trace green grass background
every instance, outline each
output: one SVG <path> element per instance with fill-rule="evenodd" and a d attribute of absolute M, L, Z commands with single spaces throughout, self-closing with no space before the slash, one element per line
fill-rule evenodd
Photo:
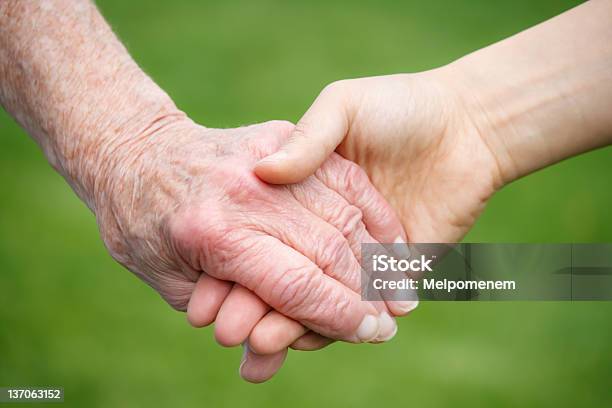
<path fill-rule="evenodd" d="M 187 325 L 183 314 L 171 311 L 155 293 L 110 259 L 98 238 L 94 218 L 46 163 L 38 148 L 4 112 L 0 112 L 0 386 L 53 385 L 65 387 L 67 406 L 98 407 L 167 406 L 235 407 L 378 406 L 612 406 L 612 303 L 425 303 L 411 317 L 401 320 L 399 334 L 393 342 L 382 346 L 337 344 L 319 353 L 290 353 L 285 367 L 271 382 L 257 386 L 242 382 L 236 373 L 241 350 L 221 348 L 214 343 L 211 328 L 196 330 Z M 209 126 L 230 127 L 276 118 L 296 121 L 323 86 L 336 79 L 369 75 L 418 71 L 438 66 L 566 10 L 577 2 L 556 0 L 484 1 L 217 1 L 100 0 L 99 6 L 141 66 L 196 120 Z M 496 196 L 466 240 L 509 242 L 573 242 L 612 241 L 611 148 L 573 158 L 511 185 Z"/>

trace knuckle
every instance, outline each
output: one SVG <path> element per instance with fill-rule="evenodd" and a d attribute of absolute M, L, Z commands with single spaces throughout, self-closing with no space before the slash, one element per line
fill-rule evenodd
<path fill-rule="evenodd" d="M 270 284 L 265 279 L 273 279 L 275 265 L 270 260 L 273 254 L 270 250 L 262 241 L 258 235 L 253 235 L 242 233 L 238 234 L 234 233 L 227 237 L 227 242 L 224 244 L 227 248 L 224 258 L 215 260 L 224 271 L 224 278 L 239 283 L 243 286 L 258 294 Z"/>
<path fill-rule="evenodd" d="M 332 289 L 329 287 L 325 289 L 320 288 L 316 303 L 310 304 L 309 307 L 301 309 L 307 313 L 302 313 L 299 320 L 308 323 L 312 323 L 317 326 L 324 325 L 324 329 L 330 334 L 335 335 L 341 335 L 346 324 L 347 318 L 350 314 L 352 302 L 350 298 L 345 294 L 338 296 L 339 294 L 331 293 Z M 300 315 L 300 310 L 296 310 L 295 313 Z"/>
<path fill-rule="evenodd" d="M 347 296 L 343 296 L 329 307 L 331 317 L 330 322 L 330 329 L 337 333 L 341 332 L 351 307 L 351 300 Z"/>
<path fill-rule="evenodd" d="M 195 205 L 186 206 L 175 213 L 169 219 L 167 228 L 172 239 L 189 249 L 201 249 L 202 245 L 212 247 L 209 249 L 225 250 L 229 249 L 227 243 L 235 244 L 234 234 L 240 237 L 246 222 L 242 208 L 253 208 L 254 201 L 264 200 L 270 196 L 264 185 L 255 175 L 245 171 L 237 170 L 219 169 L 213 177 L 216 179 L 215 184 L 220 189 L 218 193 L 223 195 L 223 200 L 206 200 Z"/>
<path fill-rule="evenodd" d="M 371 224 L 377 227 L 391 231 L 392 227 L 399 229 L 401 229 L 401 225 L 390 205 L 386 203 L 386 201 L 376 195 L 373 195 L 369 204 L 370 212 Z"/>
<path fill-rule="evenodd" d="M 222 264 L 232 258 L 235 254 L 237 245 L 242 237 L 238 226 L 234 225 L 227 219 L 227 215 L 222 211 L 213 207 L 209 207 L 205 209 L 195 208 L 185 210 L 173 217 L 169 226 L 171 241 L 176 253 L 182 254 L 188 264 L 198 270 L 206 270 L 213 262 Z"/>
<path fill-rule="evenodd" d="M 221 214 L 212 214 L 210 218 L 202 216 L 200 209 L 194 208 L 190 208 L 182 211 L 173 216 L 169 223 L 169 228 L 170 234 L 175 242 L 180 246 L 187 249 L 195 249 L 205 240 L 212 243 L 216 242 L 227 233 L 227 227 L 223 221 L 224 218 L 217 216 Z M 215 222 L 209 222 L 208 219 L 215 219 Z"/>
<path fill-rule="evenodd" d="M 262 328 L 258 325 L 256 325 L 251 333 L 249 337 L 249 344 L 255 352 L 262 354 L 271 354 L 277 351 L 278 345 L 282 343 L 283 337 L 282 333 L 276 330 L 269 330 L 269 328 Z"/>
<path fill-rule="evenodd" d="M 306 265 L 286 270 L 276 278 L 270 285 L 270 299 L 276 309 L 293 318 L 300 319 L 313 316 L 319 303 L 321 290 L 320 285 L 320 273 L 314 265 Z"/>
<path fill-rule="evenodd" d="M 347 240 L 338 230 L 334 233 L 327 237 L 322 239 L 320 249 L 317 258 L 317 263 L 326 274 L 352 290 L 358 290 L 360 277 L 359 268 L 359 263 L 354 259 L 355 257 L 353 250 Z"/>
<path fill-rule="evenodd" d="M 350 250 L 348 243 L 344 237 L 340 232 L 329 234 L 322 239 L 322 244 L 320 247 L 320 255 L 318 258 L 318 263 L 323 271 L 327 271 L 335 264 L 339 263 L 339 260 L 342 260 Z"/>
<path fill-rule="evenodd" d="M 369 190 L 369 180 L 366 174 L 362 168 L 357 164 L 351 161 L 344 161 L 344 165 L 343 180 L 346 188 L 354 192 L 361 192 Z"/>
<path fill-rule="evenodd" d="M 363 217 L 362 211 L 354 205 L 342 205 L 339 209 L 332 217 L 330 221 L 342 234 L 345 238 L 354 235 L 358 231 L 358 227 L 362 221 Z"/>
<path fill-rule="evenodd" d="M 375 188 L 370 181 L 366 173 L 360 166 L 355 163 L 347 161 L 341 162 L 342 170 L 340 174 L 344 176 L 340 178 L 341 188 L 343 189 L 358 202 L 358 206 L 366 211 L 368 216 L 368 226 L 383 228 L 388 228 L 393 225 L 399 225 L 399 222 L 392 208 Z"/>

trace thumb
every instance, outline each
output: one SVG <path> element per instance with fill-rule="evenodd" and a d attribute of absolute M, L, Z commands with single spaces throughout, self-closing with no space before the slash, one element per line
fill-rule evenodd
<path fill-rule="evenodd" d="M 257 176 L 268 183 L 277 184 L 285 184 L 296 183 L 301 181 L 314 173 L 343 140 L 349 127 L 349 121 L 345 95 L 335 83 L 325 88 L 297 124 L 288 141 L 279 151 L 263 159 L 257 163 L 254 170 Z"/>

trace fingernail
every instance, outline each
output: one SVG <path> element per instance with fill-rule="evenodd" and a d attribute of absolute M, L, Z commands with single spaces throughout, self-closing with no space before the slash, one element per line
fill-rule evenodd
<path fill-rule="evenodd" d="M 248 344 L 249 343 L 245 341 L 243 344 L 243 353 L 240 365 L 239 366 L 239 375 L 243 378 L 244 378 L 242 374 L 242 369 L 244 365 L 247 361 L 247 357 L 249 349 Z"/>
<path fill-rule="evenodd" d="M 418 306 L 419 302 L 418 300 L 414 300 L 410 301 L 394 301 L 395 307 L 397 309 L 404 314 L 406 314 L 413 310 Z"/>
<path fill-rule="evenodd" d="M 259 163 L 272 163 L 284 160 L 286 159 L 288 155 L 286 151 L 282 150 L 280 150 L 275 153 L 266 157 L 259 161 Z"/>
<path fill-rule="evenodd" d="M 375 340 L 381 342 L 387 341 L 393 338 L 397 332 L 397 325 L 394 319 L 386 312 L 382 312 L 378 318 L 379 322 L 379 326 L 380 328 L 379 333 Z"/>
<path fill-rule="evenodd" d="M 390 335 L 385 338 L 381 339 L 382 342 L 385 342 L 390 340 L 396 336 L 398 330 L 398 326 L 396 325 L 393 331 Z"/>
<path fill-rule="evenodd" d="M 362 321 L 357 331 L 356 335 L 359 341 L 364 342 L 368 342 L 376 338 L 378 334 L 379 330 L 379 322 L 378 318 L 372 315 L 366 315 Z"/>
<path fill-rule="evenodd" d="M 395 239 L 394 244 L 394 252 L 396 252 L 401 258 L 406 259 L 410 258 L 411 253 L 406 242 L 403 240 L 401 236 L 399 236 Z"/>

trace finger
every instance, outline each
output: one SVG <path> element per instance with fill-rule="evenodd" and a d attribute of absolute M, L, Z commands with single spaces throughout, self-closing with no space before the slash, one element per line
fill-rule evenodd
<path fill-rule="evenodd" d="M 285 184 L 296 183 L 311 175 L 316 170 L 344 139 L 349 125 L 347 101 L 350 101 L 342 87 L 336 83 L 325 88 L 300 120 L 293 131 L 287 143 L 283 145 L 279 151 L 259 161 L 255 167 L 255 173 L 264 181 L 275 184 Z"/>
<path fill-rule="evenodd" d="M 246 381 L 254 383 L 260 383 L 268 380 L 280 369 L 286 357 L 288 351 L 286 348 L 272 355 L 259 355 L 250 350 L 248 342 L 245 341 L 243 357 L 239 369 L 240 376 Z"/>
<path fill-rule="evenodd" d="M 315 176 L 319 179 L 328 187 L 344 197 L 347 202 L 357 207 L 362 211 L 364 223 L 368 231 L 377 242 L 384 243 L 407 242 L 407 237 L 399 218 L 391 206 L 371 183 L 366 173 L 356 164 L 343 158 L 334 152 L 316 172 Z"/>
<path fill-rule="evenodd" d="M 319 218 L 325 221 L 341 233 L 348 243 L 355 260 L 352 267 L 356 269 L 355 276 L 359 278 L 362 270 L 359 265 L 361 261 L 361 247 L 363 243 L 378 243 L 368 232 L 362 220 L 362 211 L 357 207 L 351 204 L 341 195 L 324 184 L 318 178 L 310 177 L 303 182 L 289 187 L 296 199 L 307 209 Z M 379 336 L 376 340 L 383 341 L 390 339 L 397 333 L 397 327 L 388 314 L 381 314 L 388 311 L 384 302 L 375 302 L 382 317 Z M 353 286 L 353 280 L 344 280 L 340 277 L 340 281 L 355 291 L 361 293 L 360 282 Z M 334 272 L 338 267 L 343 268 L 347 265 L 332 265 L 331 272 L 325 271 L 331 276 L 335 276 Z M 372 191 L 364 191 L 365 194 L 376 195 L 376 191 L 372 187 Z M 364 172 L 361 177 L 366 177 Z"/>
<path fill-rule="evenodd" d="M 381 277 L 380 272 L 376 272 L 372 265 L 374 261 L 375 257 L 399 260 L 403 259 L 407 260 L 411 257 L 404 254 L 407 249 L 407 245 L 393 244 L 379 245 L 370 246 L 363 246 L 363 255 L 364 269 L 362 275 L 362 296 L 369 300 L 373 298 L 384 300 L 388 309 L 395 316 L 404 316 L 408 314 L 418 306 L 418 295 L 416 290 L 409 286 L 401 289 L 397 288 L 392 289 L 385 287 L 377 289 L 376 280 Z M 403 279 L 415 279 L 415 277 L 404 272 L 399 272 L 389 271 L 384 273 L 384 279 L 400 280 Z"/>
<path fill-rule="evenodd" d="M 215 338 L 220 345 L 227 347 L 232 347 L 242 344 L 248 337 L 254 326 L 265 316 L 269 309 L 268 305 L 262 301 L 259 297 L 249 290 L 236 283 L 221 306 L 215 322 Z"/>
<path fill-rule="evenodd" d="M 356 263 L 356 268 L 336 271 L 357 277 L 354 284 L 359 285 L 360 269 L 341 234 L 327 223 L 315 217 L 294 200 L 288 199 L 271 211 L 259 210 L 239 216 L 248 218 L 248 225 L 236 229 L 236 220 L 231 219 L 204 217 L 196 224 L 190 223 L 187 217 L 171 227 L 176 231 L 178 244 L 198 267 L 214 277 L 236 282 L 256 293 L 264 302 L 285 315 L 328 337 L 353 342 L 371 341 L 379 332 L 378 311 L 370 302 L 363 302 L 358 294 L 337 280 L 325 274 L 318 265 L 330 266 L 340 257 Z M 330 242 L 324 229 L 333 230 L 336 237 Z M 194 242 L 183 237 L 195 235 L 203 238 Z M 313 253 L 321 255 L 319 262 L 312 262 Z M 279 189 L 273 189 L 275 200 L 280 196 Z M 284 234 L 291 235 L 291 239 L 282 240 Z M 308 252 L 302 248 L 310 246 Z M 302 229 L 293 229 L 301 225 Z"/>
<path fill-rule="evenodd" d="M 212 323 L 215 319 L 223 301 L 232 288 L 232 283 L 214 278 L 205 273 L 201 273 L 190 298 L 187 309 L 187 318 L 190 324 L 195 327 L 203 327 Z"/>
<path fill-rule="evenodd" d="M 368 232 L 376 242 L 385 243 L 395 243 L 394 247 L 400 250 L 406 248 L 407 237 L 398 216 L 393 209 L 374 187 L 367 176 L 359 166 L 334 153 L 328 159 L 315 174 L 324 184 L 344 197 L 348 203 L 354 205 L 362 211 L 364 223 Z M 419 300 L 392 300 L 398 298 L 394 296 L 386 301 L 388 309 L 396 316 L 406 315 L 416 308 Z M 403 253 L 399 253 L 400 257 L 405 257 Z M 338 174 L 344 175 L 339 178 Z"/>
<path fill-rule="evenodd" d="M 306 257 L 327 275 L 358 294 L 360 286 L 360 278 L 361 270 L 359 262 L 354 255 L 346 238 L 340 231 L 320 217 L 307 209 L 297 200 L 288 201 L 282 210 L 274 213 L 267 211 L 257 214 L 251 214 L 251 219 L 261 226 L 265 232 Z"/>
<path fill-rule="evenodd" d="M 322 336 L 314 332 L 310 331 L 294 341 L 289 347 L 295 350 L 306 351 L 315 351 L 325 347 L 333 343 L 334 340 Z"/>
<path fill-rule="evenodd" d="M 289 187 L 296 200 L 317 217 L 321 219 L 335 228 L 335 236 L 329 240 L 341 239 L 337 231 L 348 241 L 349 245 L 342 253 L 349 259 L 349 249 L 354 256 L 348 263 L 342 261 L 342 257 L 331 257 L 332 264 L 324 271 L 329 275 L 334 277 L 354 290 L 359 292 L 359 266 L 361 242 L 376 242 L 367 232 L 361 218 L 361 211 L 356 207 L 351 205 L 340 195 L 326 186 L 318 179 L 311 177 L 302 183 Z M 253 328 L 249 340 L 251 348 L 260 354 L 273 353 L 285 348 L 299 338 L 306 331 L 301 325 L 277 312 L 271 312 Z M 381 313 L 381 324 L 379 336 L 375 341 L 382 341 L 390 338 L 396 333 L 397 327 L 388 314 L 382 314 L 387 311 L 384 302 L 376 302 L 376 306 Z M 307 251 L 311 248 L 322 247 L 317 242 L 306 243 L 305 247 L 297 247 L 304 252 L 309 253 L 311 259 L 320 264 L 328 264 L 329 262 L 321 262 L 321 256 Z M 355 270 L 355 280 L 345 279 L 342 275 L 338 276 L 337 270 Z M 285 229 L 291 231 L 300 231 L 303 227 L 303 222 L 295 225 L 287 225 L 286 221 L 284 225 Z M 292 245 L 311 235 L 307 231 L 296 235 Z"/>
<path fill-rule="evenodd" d="M 314 263 L 320 266 L 326 274 L 356 293 L 361 293 L 361 270 L 360 261 L 353 252 L 344 234 L 317 214 L 313 214 L 299 207 L 291 209 L 293 216 L 289 217 L 279 214 L 283 219 L 270 221 L 270 214 L 266 214 L 268 232 L 280 238 L 284 243 L 305 255 Z M 371 302 L 379 312 L 379 333 L 375 340 L 378 341 L 390 339 L 395 333 L 397 329 L 394 320 L 390 318 L 382 298 L 377 299 L 369 298 Z M 304 215 L 296 218 L 295 214 L 299 214 L 300 209 L 304 211 Z M 282 228 L 274 228 L 274 226 L 282 226 Z"/>
<path fill-rule="evenodd" d="M 354 342 L 370 341 L 376 337 L 379 331 L 378 310 L 369 302 L 363 302 L 358 294 L 325 273 L 306 256 L 270 235 L 254 234 L 241 241 L 245 248 L 239 252 L 232 252 L 232 262 L 227 262 L 228 254 L 224 254 L 222 250 L 209 252 L 209 256 L 204 257 L 206 271 L 212 274 L 218 274 L 240 283 L 254 292 L 266 303 L 280 312 L 302 323 L 311 329 L 329 337 Z"/>
<path fill-rule="evenodd" d="M 344 236 L 357 262 L 361 262 L 361 247 L 362 243 L 378 243 L 369 234 L 363 221 L 363 214 L 360 208 L 349 203 L 342 195 L 325 185 L 322 181 L 315 177 L 310 177 L 300 183 L 288 186 L 294 196 L 306 209 L 332 226 Z"/>
<path fill-rule="evenodd" d="M 296 340 L 309 331 L 303 325 L 275 311 L 271 311 L 258 322 L 249 335 L 249 343 L 250 347 L 255 353 L 262 354 L 273 354 L 285 349 Z"/>

